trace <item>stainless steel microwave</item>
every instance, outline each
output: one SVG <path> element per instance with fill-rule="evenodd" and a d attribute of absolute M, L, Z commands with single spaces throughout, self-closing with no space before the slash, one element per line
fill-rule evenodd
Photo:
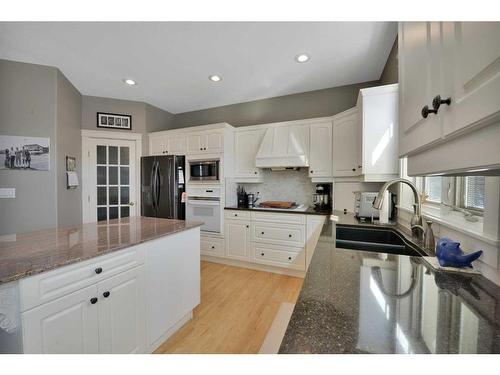
<path fill-rule="evenodd" d="M 188 162 L 189 164 L 189 176 L 190 181 L 219 181 L 219 168 L 220 160 L 192 160 Z"/>

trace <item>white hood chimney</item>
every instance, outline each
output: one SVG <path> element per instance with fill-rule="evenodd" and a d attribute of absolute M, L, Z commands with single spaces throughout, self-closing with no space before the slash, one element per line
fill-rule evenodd
<path fill-rule="evenodd" d="M 267 129 L 265 133 L 256 156 L 256 167 L 263 168 L 272 168 L 281 169 L 286 168 L 309 167 L 308 155 L 309 135 L 309 128 L 306 126 L 275 126 Z"/>

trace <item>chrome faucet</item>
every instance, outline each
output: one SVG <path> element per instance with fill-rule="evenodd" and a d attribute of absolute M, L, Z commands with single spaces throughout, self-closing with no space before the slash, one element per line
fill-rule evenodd
<path fill-rule="evenodd" d="M 376 209 L 381 210 L 385 191 L 391 186 L 396 183 L 403 183 L 408 185 L 412 190 L 414 194 L 414 212 L 412 217 L 410 223 L 412 235 L 422 239 L 423 235 L 423 231 L 421 213 L 421 202 L 420 197 L 418 191 L 416 187 L 411 181 L 401 178 L 397 178 L 387 182 L 383 185 L 374 201 L 372 206 Z"/>

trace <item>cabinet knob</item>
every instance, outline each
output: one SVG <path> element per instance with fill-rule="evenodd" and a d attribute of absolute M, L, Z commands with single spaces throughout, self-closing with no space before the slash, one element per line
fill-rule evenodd
<path fill-rule="evenodd" d="M 437 110 L 431 109 L 429 109 L 428 105 L 426 105 L 422 108 L 421 112 L 422 116 L 424 119 L 428 117 L 428 115 L 432 113 L 437 114 Z"/>
<path fill-rule="evenodd" d="M 292 234 L 289 234 L 289 238 L 293 237 L 292 236 Z"/>
<path fill-rule="evenodd" d="M 200 148 L 200 150 L 203 150 L 203 148 Z"/>
<path fill-rule="evenodd" d="M 358 168 L 361 169 L 362 167 L 362 165 L 358 165 Z"/>
<path fill-rule="evenodd" d="M 233 216 L 237 217 L 239 215 L 236 214 Z"/>
<path fill-rule="evenodd" d="M 255 170 L 254 174 L 258 174 L 257 170 L 256 172 Z"/>
<path fill-rule="evenodd" d="M 352 168 L 352 171 L 355 172 L 356 170 L 356 168 Z"/>
<path fill-rule="evenodd" d="M 264 232 L 261 232 L 262 235 L 264 235 Z"/>
<path fill-rule="evenodd" d="M 213 245 L 210 247 L 213 249 L 215 249 L 215 246 Z"/>
<path fill-rule="evenodd" d="M 292 258 L 290 257 L 288 257 L 288 260 L 292 260 Z"/>
<path fill-rule="evenodd" d="M 107 291 L 103 293 L 103 295 L 106 299 L 107 298 L 110 296 L 110 293 L 111 292 Z"/>
<path fill-rule="evenodd" d="M 312 170 L 310 170 L 310 173 L 313 174 L 315 172 Z"/>
<path fill-rule="evenodd" d="M 249 225 L 246 225 L 246 228 L 249 228 Z"/>
<path fill-rule="evenodd" d="M 206 150 L 206 147 L 202 148 L 205 150 Z"/>
<path fill-rule="evenodd" d="M 442 104 L 450 105 L 451 103 L 451 97 L 447 97 L 449 98 L 443 100 L 440 95 L 438 95 L 434 97 L 432 103 L 433 109 L 437 112 Z"/>
<path fill-rule="evenodd" d="M 95 273 L 98 274 L 102 273 L 102 271 L 103 271 L 101 267 L 99 267 L 95 269 Z"/>
<path fill-rule="evenodd" d="M 264 256 L 264 253 L 261 253 L 261 256 Z"/>
<path fill-rule="evenodd" d="M 96 304 L 98 300 L 98 298 L 96 297 L 94 297 L 90 299 L 90 303 L 92 304 Z"/>

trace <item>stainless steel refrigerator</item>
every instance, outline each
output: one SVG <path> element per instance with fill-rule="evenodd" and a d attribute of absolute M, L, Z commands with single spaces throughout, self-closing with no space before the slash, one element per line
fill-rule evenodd
<path fill-rule="evenodd" d="M 185 202 L 183 202 L 183 194 L 185 191 L 185 156 L 178 156 L 171 155 L 167 156 L 149 156 L 141 158 L 141 215 L 143 216 L 185 220 Z"/>

